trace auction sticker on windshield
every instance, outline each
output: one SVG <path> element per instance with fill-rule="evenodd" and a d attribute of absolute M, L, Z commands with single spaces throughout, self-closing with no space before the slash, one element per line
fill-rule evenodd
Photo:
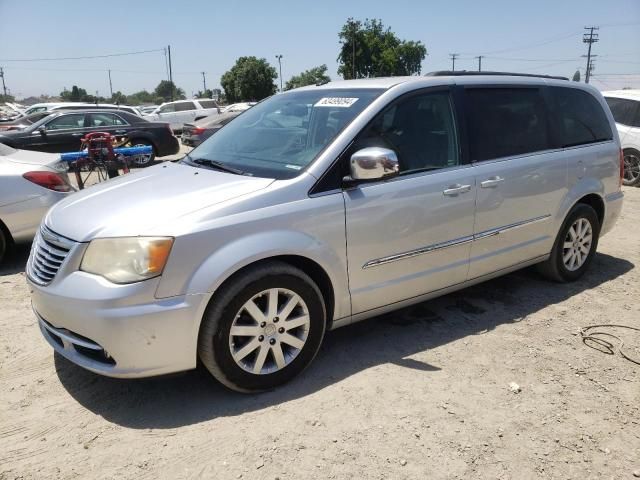
<path fill-rule="evenodd" d="M 359 98 L 339 97 L 323 97 L 313 106 L 318 107 L 343 107 L 347 108 L 352 106 Z"/>

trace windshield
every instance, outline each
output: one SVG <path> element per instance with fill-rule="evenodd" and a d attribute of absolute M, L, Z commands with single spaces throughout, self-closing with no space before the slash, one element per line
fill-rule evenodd
<path fill-rule="evenodd" d="M 318 89 L 314 90 L 296 91 L 274 96 L 247 110 L 192 151 L 182 162 L 193 165 L 197 162 L 207 167 L 203 160 L 217 162 L 251 175 L 280 179 L 295 177 L 316 158 L 319 153 L 361 112 L 377 97 L 382 93 L 382 89 Z"/>

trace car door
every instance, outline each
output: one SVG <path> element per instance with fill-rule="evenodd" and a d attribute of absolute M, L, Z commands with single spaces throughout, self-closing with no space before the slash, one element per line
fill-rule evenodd
<path fill-rule="evenodd" d="M 470 260 L 469 280 L 549 253 L 556 233 L 552 230 L 553 219 L 567 190 L 567 156 L 559 149 L 554 148 L 550 133 L 549 119 L 543 87 L 503 86 L 465 87 L 464 99 L 470 155 L 476 180 L 476 206 L 474 234 Z"/>
<path fill-rule="evenodd" d="M 106 132 L 116 136 L 126 135 L 128 124 L 121 116 L 114 113 L 103 112 L 94 112 L 87 115 L 87 131 L 90 132 L 96 131 L 101 132 Z"/>
<path fill-rule="evenodd" d="M 458 137 L 452 99 L 449 89 L 423 91 L 401 98 L 385 109 L 356 139 L 347 156 L 362 148 L 374 146 L 393 149 L 399 158 L 400 174 L 391 180 L 365 183 L 344 191 L 349 278 L 353 315 L 414 297 L 465 281 L 473 230 L 475 191 L 472 168 L 461 161 Z"/>
<path fill-rule="evenodd" d="M 181 101 L 175 103 L 175 108 L 176 112 L 174 117 L 174 121 L 172 121 L 172 128 L 174 129 L 181 130 L 184 124 L 191 122 L 195 119 L 196 113 L 196 107 L 193 101 Z"/>
<path fill-rule="evenodd" d="M 158 121 L 170 123 L 172 129 L 176 123 L 175 119 L 176 117 L 176 110 L 175 103 L 170 103 L 160 106 L 155 116 L 153 115 Z"/>
<path fill-rule="evenodd" d="M 55 117 L 42 125 L 41 128 L 31 132 L 26 148 L 39 151 L 52 152 L 58 153 L 79 150 L 80 146 L 80 141 L 84 134 L 85 128 L 85 113 L 66 113 Z"/>

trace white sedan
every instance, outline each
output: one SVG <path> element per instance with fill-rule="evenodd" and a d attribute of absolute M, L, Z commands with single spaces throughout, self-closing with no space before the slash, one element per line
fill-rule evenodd
<path fill-rule="evenodd" d="M 66 170 L 66 165 L 60 161 L 59 156 L 54 154 L 14 149 L 0 143 L 0 263 L 8 247 L 14 244 L 29 242 L 33 239 L 43 217 L 51 206 L 75 191 L 69 182 Z"/>
<path fill-rule="evenodd" d="M 608 104 L 615 120 L 621 143 L 624 159 L 624 172 L 623 183 L 628 186 L 640 185 L 640 90 L 621 90 L 615 91 L 602 92 Z"/>

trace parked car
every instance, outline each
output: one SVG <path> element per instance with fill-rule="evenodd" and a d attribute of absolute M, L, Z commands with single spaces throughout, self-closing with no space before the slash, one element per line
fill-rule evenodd
<path fill-rule="evenodd" d="M 194 147 L 197 146 L 241 113 L 241 111 L 233 111 L 229 112 L 210 116 L 192 123 L 185 123 L 182 129 L 181 142 L 185 145 Z"/>
<path fill-rule="evenodd" d="M 150 106 L 146 106 L 138 107 L 142 115 L 146 115 L 154 111 L 159 107 L 156 105 L 152 105 Z"/>
<path fill-rule="evenodd" d="M 227 106 L 221 107 L 220 112 L 220 113 L 237 112 L 241 112 L 250 108 L 256 104 L 256 102 L 243 102 L 241 103 L 235 103 Z"/>
<path fill-rule="evenodd" d="M 41 222 L 43 216 L 52 205 L 64 198 L 74 191 L 73 187 L 69 183 L 65 165 L 61 163 L 57 155 L 17 150 L 0 143 L 0 264 L 8 248 L 14 244 L 28 242 L 32 240 Z"/>
<path fill-rule="evenodd" d="M 164 103 L 151 113 L 146 115 L 145 118 L 170 123 L 171 127 L 174 131 L 178 131 L 182 128 L 183 124 L 201 119 L 220 112 L 217 104 L 214 100 L 206 99 L 194 99 L 192 100 L 183 100 Z"/>
<path fill-rule="evenodd" d="M 123 105 L 111 104 L 101 103 L 103 104 L 95 103 L 69 102 L 52 102 L 50 103 L 42 103 L 34 105 L 25 110 L 24 115 L 29 115 L 33 113 L 44 112 L 51 112 L 63 110 L 85 110 L 89 109 L 93 110 L 108 109 L 113 109 L 120 110 L 139 116 L 143 114 L 135 107 Z"/>
<path fill-rule="evenodd" d="M 52 112 L 62 111 L 77 110 L 117 110 L 126 112 L 141 117 L 142 115 L 141 111 L 136 107 L 123 105 L 109 104 L 79 104 L 77 105 L 63 105 L 54 107 L 49 110 Z"/>
<path fill-rule="evenodd" d="M 640 90 L 622 90 L 618 91 L 611 91 L 603 93 L 615 120 L 623 151 L 624 159 L 624 177 L 623 181 L 624 185 L 631 186 L 640 185 Z"/>
<path fill-rule="evenodd" d="M 96 131 L 110 133 L 117 136 L 128 137 L 132 146 L 149 145 L 153 147 L 153 153 L 148 155 L 139 155 L 131 158 L 134 165 L 139 166 L 148 166 L 155 158 L 178 153 L 180 144 L 166 123 L 150 122 L 141 117 L 121 111 L 96 110 L 78 111 L 53 113 L 28 127 L 17 131 L 0 132 L 0 143 L 4 143 L 15 148 L 51 152 L 69 152 L 79 150 L 82 138 L 85 134 Z"/>
<path fill-rule="evenodd" d="M 610 111 L 601 94 L 591 86 L 550 77 L 453 74 L 353 80 L 306 87 L 273 96 L 243 113 L 177 163 L 168 162 L 84 191 L 55 206 L 45 218 L 26 269 L 34 308 L 43 336 L 60 355 L 89 370 L 113 377 L 143 377 L 196 368 L 198 358 L 217 380 L 231 388 L 247 392 L 273 388 L 300 373 L 315 357 L 326 331 L 422 301 L 535 264 L 551 279 L 565 283 L 582 277 L 593 260 L 599 237 L 611 230 L 622 208 L 620 143 Z M 54 269 L 44 270 L 35 259 L 54 238 L 62 260 Z"/>
<path fill-rule="evenodd" d="M 20 117 L 10 122 L 0 123 L 0 132 L 4 131 L 15 130 L 21 130 L 28 127 L 34 123 L 51 114 L 47 111 L 43 111 L 41 112 L 33 113 L 29 115 Z"/>

